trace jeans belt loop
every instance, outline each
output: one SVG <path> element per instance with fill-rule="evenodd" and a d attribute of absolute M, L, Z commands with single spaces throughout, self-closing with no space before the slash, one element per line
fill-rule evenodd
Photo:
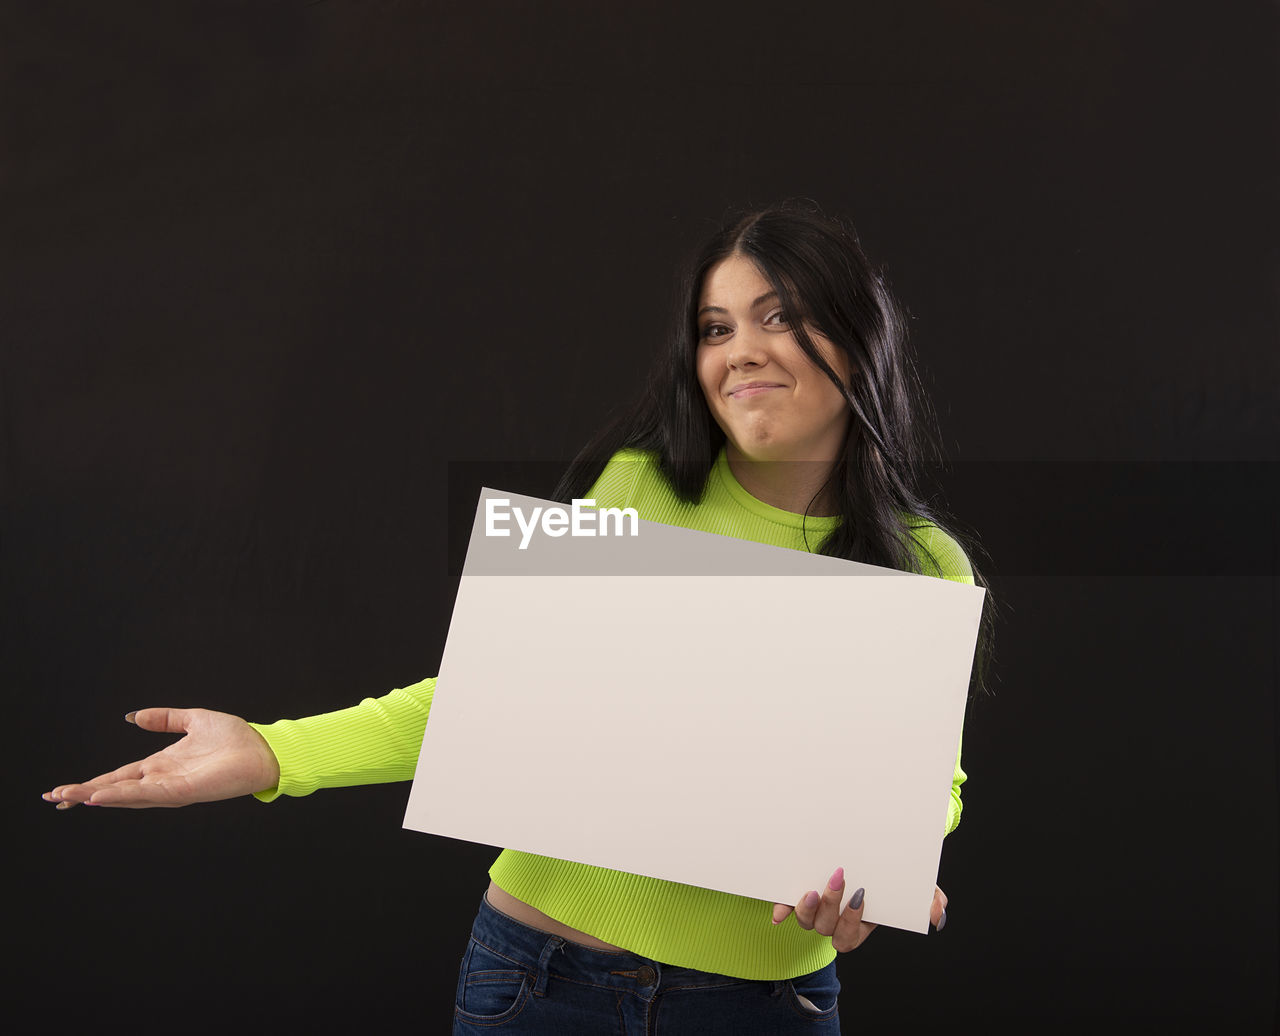
<path fill-rule="evenodd" d="M 545 996 L 548 979 L 548 962 L 553 953 L 563 948 L 564 940 L 557 936 L 551 936 L 547 941 L 540 956 L 538 963 L 538 973 L 533 990 L 534 995 L 541 997 Z"/>

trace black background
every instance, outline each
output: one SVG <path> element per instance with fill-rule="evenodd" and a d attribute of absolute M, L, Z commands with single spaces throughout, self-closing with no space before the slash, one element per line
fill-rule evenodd
<path fill-rule="evenodd" d="M 495 850 L 400 830 L 407 784 L 335 790 L 267 806 L 244 800 L 179 811 L 52 810 L 38 793 L 118 765 L 164 743 L 119 718 L 144 705 L 203 705 L 266 721 L 341 707 L 436 672 L 456 583 L 446 506 L 476 472 L 554 472 L 635 386 L 664 330 L 675 264 L 731 208 L 802 195 L 852 219 L 905 302 L 952 468 L 943 477 L 952 507 L 992 554 L 992 594 L 1001 604 L 995 695 L 969 707 L 964 822 L 946 842 L 939 882 L 952 898 L 946 932 L 925 938 L 884 928 L 840 963 L 844 1025 L 912 1033 L 1014 1019 L 1039 1032 L 1079 1027 L 1270 1032 L 1277 992 L 1277 644 L 1276 9 L 1270 4 L 995 3 L 632 5 L 564 3 L 7 4 L 3 17 L 3 677 L 10 701 L 8 803 L 21 820 L 14 842 L 18 992 L 54 1031 L 114 1023 L 205 1030 L 415 1025 L 445 1031 L 459 959 Z M 618 801 L 649 809 L 644 773 L 618 773 Z M 581 776 L 560 765 L 521 790 L 534 801 Z M 766 837 L 804 837 L 777 816 Z"/>

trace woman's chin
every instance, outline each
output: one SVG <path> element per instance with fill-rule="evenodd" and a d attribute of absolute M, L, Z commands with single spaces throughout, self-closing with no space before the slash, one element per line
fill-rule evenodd
<path fill-rule="evenodd" d="M 730 440 L 726 448 L 729 459 L 744 461 L 748 463 L 780 463 L 785 462 L 830 463 L 830 458 L 821 459 L 815 456 L 815 452 L 812 447 L 771 437 L 760 436 L 753 439 Z"/>

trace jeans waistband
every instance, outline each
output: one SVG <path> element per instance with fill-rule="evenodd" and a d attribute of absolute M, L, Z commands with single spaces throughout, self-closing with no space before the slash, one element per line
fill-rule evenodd
<path fill-rule="evenodd" d="M 548 972 L 564 979 L 648 995 L 679 989 L 751 984 L 751 980 L 670 965 L 632 953 L 600 950 L 533 928 L 492 907 L 484 896 L 471 935 L 490 951 L 506 958 L 536 977 L 535 994 L 541 995 L 545 988 Z M 760 982 L 761 985 L 778 986 L 777 982 Z"/>

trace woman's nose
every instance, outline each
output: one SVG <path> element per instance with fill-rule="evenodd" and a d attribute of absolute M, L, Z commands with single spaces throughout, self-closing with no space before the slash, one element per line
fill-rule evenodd
<path fill-rule="evenodd" d="M 735 369 L 760 366 L 767 362 L 767 353 L 759 339 L 758 332 L 746 329 L 735 334 L 726 353 L 726 361 L 729 367 Z"/>

